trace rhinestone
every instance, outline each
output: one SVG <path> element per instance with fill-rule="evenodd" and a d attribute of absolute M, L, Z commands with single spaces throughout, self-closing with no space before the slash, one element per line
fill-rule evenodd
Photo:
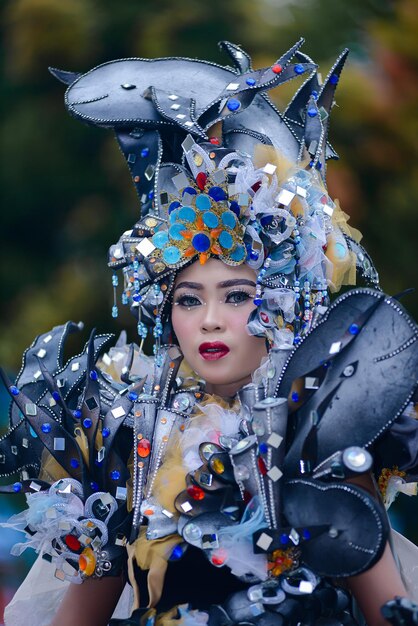
<path fill-rule="evenodd" d="M 258 547 L 265 551 L 267 551 L 274 539 L 265 533 L 262 533 L 258 539 L 257 538 L 256 544 Z"/>
<path fill-rule="evenodd" d="M 40 358 L 44 358 L 46 355 L 46 350 L 42 348 L 37 352 L 37 356 Z"/>
<path fill-rule="evenodd" d="M 54 438 L 54 450 L 59 451 L 64 451 L 65 449 L 65 440 L 66 439 L 58 437 L 60 438 Z"/>
<path fill-rule="evenodd" d="M 126 413 L 122 406 L 118 406 L 111 410 L 112 415 L 116 418 L 120 418 L 126 415 Z"/>
<path fill-rule="evenodd" d="M 147 238 L 145 238 L 135 247 L 142 256 L 147 257 L 155 250 L 155 247 L 153 243 Z"/>
<path fill-rule="evenodd" d="M 202 536 L 202 532 L 200 528 L 194 523 L 189 523 L 184 527 L 183 534 L 184 538 L 189 542 L 194 542 L 199 540 Z"/>
<path fill-rule="evenodd" d="M 234 475 L 236 480 L 238 481 L 242 481 L 246 480 L 250 478 L 250 472 L 248 468 L 244 465 L 243 464 L 239 464 L 234 467 Z"/>

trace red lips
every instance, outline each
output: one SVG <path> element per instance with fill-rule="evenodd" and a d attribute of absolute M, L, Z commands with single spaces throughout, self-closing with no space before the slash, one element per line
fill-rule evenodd
<path fill-rule="evenodd" d="M 202 357 L 206 360 L 210 361 L 217 360 L 224 357 L 228 354 L 230 350 L 228 346 L 221 342 L 203 342 L 199 347 L 199 352 Z"/>

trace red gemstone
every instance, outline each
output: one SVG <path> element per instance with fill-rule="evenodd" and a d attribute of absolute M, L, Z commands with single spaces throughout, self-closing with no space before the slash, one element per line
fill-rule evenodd
<path fill-rule="evenodd" d="M 207 175 L 203 172 L 199 172 L 196 177 L 196 182 L 200 190 L 203 191 L 207 179 Z"/>
<path fill-rule="evenodd" d="M 219 550 L 214 554 L 212 555 L 211 559 L 212 563 L 216 566 L 222 566 L 225 562 L 227 555 L 225 551 L 223 550 Z"/>
<path fill-rule="evenodd" d="M 77 552 L 81 549 L 81 544 L 79 540 L 74 535 L 70 534 L 69 534 L 65 536 L 64 540 L 68 548 L 73 551 Z"/>
<path fill-rule="evenodd" d="M 143 438 L 138 442 L 137 449 L 138 454 L 141 458 L 145 458 L 149 456 L 151 449 L 151 445 L 148 439 Z"/>
<path fill-rule="evenodd" d="M 255 192 L 259 191 L 258 190 L 261 186 L 261 181 L 258 181 L 252 185 L 251 189 Z"/>
<path fill-rule="evenodd" d="M 260 473 L 264 476 L 267 474 L 267 469 L 264 461 L 262 457 L 258 457 L 258 465 Z"/>
<path fill-rule="evenodd" d="M 205 492 L 200 487 L 193 485 L 187 488 L 187 490 L 188 494 L 195 500 L 203 500 L 205 496 Z"/>
<path fill-rule="evenodd" d="M 281 64 L 276 64 L 272 66 L 272 71 L 276 74 L 277 74 L 281 73 L 283 69 Z"/>
<path fill-rule="evenodd" d="M 210 143 L 213 145 L 219 145 L 220 143 L 220 142 L 219 138 L 215 137 L 213 137 L 209 139 Z"/>

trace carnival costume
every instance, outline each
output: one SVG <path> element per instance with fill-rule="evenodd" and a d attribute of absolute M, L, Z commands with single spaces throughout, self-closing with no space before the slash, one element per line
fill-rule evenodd
<path fill-rule="evenodd" d="M 374 266 L 337 202 L 331 200 L 325 186 L 326 161 L 337 156 L 328 141 L 330 111 L 347 51 L 342 53 L 321 85 L 314 61 L 299 51 L 301 40 L 271 66 L 253 71 L 248 54 L 228 41 L 221 44 L 232 60 L 234 68 L 191 59 L 124 59 L 104 64 L 83 75 L 51 70 L 68 87 L 64 101 L 71 114 L 90 124 L 113 128 L 141 199 L 141 217 L 109 251 L 115 297 L 112 315 L 118 315 L 116 270 L 122 270 L 124 281 L 121 299 L 136 315 L 142 341 L 150 328 L 155 340 L 153 359 L 122 341 L 100 357 L 112 337 L 92 335 L 83 352 L 63 364 L 64 339 L 80 327 L 70 322 L 38 337 L 26 352 L 16 384 L 4 379 L 12 397 L 9 432 L 0 442 L 1 475 L 21 472 L 21 480 L 1 491 L 26 492 L 29 508 L 10 523 L 24 528 L 27 540 L 14 551 L 32 546 L 52 563 L 56 578 L 73 582 L 120 573 L 126 566 L 135 596 L 131 620 L 112 619 L 112 624 L 171 625 L 295 624 L 301 622 L 354 623 L 350 597 L 337 580 L 365 571 L 379 560 L 390 534 L 384 505 L 346 479 L 374 469 L 386 505 L 398 491 L 414 494 L 418 472 L 418 423 L 412 410 L 417 368 L 417 327 L 396 299 L 382 294 Z M 204 385 L 183 362 L 169 323 L 175 273 L 196 260 L 203 264 L 212 256 L 231 266 L 246 263 L 257 272 L 256 307 L 248 322 L 248 333 L 267 338 L 269 356 L 231 402 L 206 395 Z M 282 116 L 267 97 L 268 90 L 302 74 L 307 77 Z M 400 599 L 385 606 L 388 620 L 414 619 L 413 603 Z M 366 283 L 330 302 L 329 293 L 355 282 L 357 273 Z M 410 576 L 410 592 L 416 593 L 417 582 Z"/>

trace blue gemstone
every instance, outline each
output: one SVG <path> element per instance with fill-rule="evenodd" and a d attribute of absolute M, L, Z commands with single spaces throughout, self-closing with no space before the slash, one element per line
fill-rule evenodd
<path fill-rule="evenodd" d="M 99 490 L 99 486 L 97 482 L 92 481 L 90 484 L 90 489 L 91 487 L 92 491 L 97 491 Z"/>
<path fill-rule="evenodd" d="M 168 209 L 168 213 L 170 214 L 177 208 L 181 206 L 180 202 L 176 201 L 175 201 L 171 203 Z"/>
<path fill-rule="evenodd" d="M 52 398 L 57 402 L 61 401 L 60 400 L 60 396 L 59 392 L 55 391 L 52 394 Z"/>
<path fill-rule="evenodd" d="M 315 90 L 314 89 L 311 93 L 312 97 L 315 99 L 319 98 L 318 97 L 318 92 Z"/>
<path fill-rule="evenodd" d="M 254 300 L 253 301 L 256 306 L 258 306 L 262 304 L 262 299 L 260 298 L 254 298 Z"/>
<path fill-rule="evenodd" d="M 289 543 L 289 537 L 286 533 L 282 533 L 280 537 L 280 541 L 282 545 L 285 545 Z"/>
<path fill-rule="evenodd" d="M 178 219 L 179 219 L 190 222 L 194 222 L 196 219 L 196 211 L 191 207 L 187 206 L 183 206 L 178 212 Z"/>
<path fill-rule="evenodd" d="M 96 381 L 98 379 L 98 375 L 96 371 L 95 370 L 91 370 L 89 375 L 91 380 Z"/>
<path fill-rule="evenodd" d="M 313 160 L 312 159 L 309 163 L 309 167 L 312 167 L 310 168 L 314 167 L 314 163 L 315 164 Z"/>
<path fill-rule="evenodd" d="M 131 391 L 130 393 L 129 391 L 128 397 L 131 401 L 135 402 L 138 398 L 138 394 L 133 391 Z"/>
<path fill-rule="evenodd" d="M 257 261 L 259 257 L 259 253 L 253 250 L 251 250 L 249 254 L 249 258 L 252 260 Z"/>
<path fill-rule="evenodd" d="M 42 432 L 47 433 L 51 432 L 51 425 L 48 423 L 43 423 L 41 427 Z"/>
<path fill-rule="evenodd" d="M 246 84 L 250 86 L 254 86 L 256 84 L 256 80 L 252 78 L 247 78 L 246 80 Z"/>
<path fill-rule="evenodd" d="M 214 200 L 218 202 L 226 199 L 226 193 L 221 187 L 215 186 L 211 188 L 210 188 L 208 192 L 209 196 Z"/>
<path fill-rule="evenodd" d="M 181 257 L 181 253 L 179 249 L 177 247 L 173 246 L 167 246 L 163 251 L 163 259 L 166 263 L 171 264 L 177 263 L 180 259 Z"/>
<path fill-rule="evenodd" d="M 181 546 L 179 545 L 177 545 L 173 550 L 169 558 L 170 561 L 175 561 L 181 559 L 183 555 L 183 550 Z"/>
<path fill-rule="evenodd" d="M 308 116 L 312 118 L 316 116 L 317 116 L 317 111 L 315 107 L 309 107 L 307 111 Z"/>
<path fill-rule="evenodd" d="M 317 170 L 321 170 L 322 168 L 322 164 L 319 160 L 316 165 Z"/>
<path fill-rule="evenodd" d="M 73 411 L 73 415 L 76 419 L 80 419 L 82 414 L 81 411 L 82 410 L 77 409 Z"/>
<path fill-rule="evenodd" d="M 185 187 L 182 193 L 182 196 L 186 195 L 184 194 L 197 195 L 197 190 L 192 187 Z"/>
<path fill-rule="evenodd" d="M 218 216 L 217 218 L 216 214 L 211 211 L 207 211 L 203 213 L 202 218 L 204 223 L 207 227 L 212 229 L 217 227 L 219 223 Z"/>
<path fill-rule="evenodd" d="M 339 81 L 339 78 L 337 74 L 332 74 L 329 79 L 329 83 L 332 85 L 337 85 Z"/>
<path fill-rule="evenodd" d="M 218 240 L 221 246 L 226 249 L 229 250 L 233 245 L 233 239 L 231 235 L 231 234 L 226 231 L 222 231 L 219 236 Z"/>
<path fill-rule="evenodd" d="M 199 210 L 203 211 L 211 208 L 211 201 L 208 195 L 204 194 L 199 194 L 196 198 L 195 203 L 196 206 Z"/>
<path fill-rule="evenodd" d="M 230 98 L 227 103 L 227 107 L 230 111 L 234 111 L 238 110 L 241 106 L 241 102 L 238 99 L 234 98 Z"/>
<path fill-rule="evenodd" d="M 76 458 L 72 458 L 70 461 L 70 464 L 72 468 L 78 468 L 79 466 L 79 462 Z"/>
<path fill-rule="evenodd" d="M 91 428 L 92 424 L 92 420 L 89 418 L 85 418 L 83 421 L 83 426 L 87 429 Z"/>
<path fill-rule="evenodd" d="M 299 75 L 303 73 L 304 73 L 305 70 L 303 65 L 301 64 L 296 64 L 294 67 L 294 72 Z"/>
<path fill-rule="evenodd" d="M 302 535 L 305 540 L 309 540 L 311 537 L 311 532 L 307 529 L 303 529 L 302 531 Z"/>
<path fill-rule="evenodd" d="M 235 227 L 236 223 L 236 217 L 234 213 L 234 212 L 228 210 L 224 212 L 223 211 L 221 218 L 224 225 L 229 228 L 232 229 Z"/>
<path fill-rule="evenodd" d="M 154 195 L 154 191 L 152 190 L 148 193 L 148 197 L 150 200 L 153 199 Z"/>
<path fill-rule="evenodd" d="M 104 438 L 106 438 L 110 435 L 110 431 L 111 432 L 109 428 L 105 427 L 102 430 L 102 437 Z"/>
<path fill-rule="evenodd" d="M 146 147 L 142 149 L 140 153 L 141 157 L 144 158 L 148 156 L 149 154 L 149 149 L 150 148 Z"/>
<path fill-rule="evenodd" d="M 231 201 L 230 206 L 229 205 L 230 210 L 234 212 L 237 217 L 241 216 L 240 215 L 240 208 L 239 204 L 235 201 Z"/>
<path fill-rule="evenodd" d="M 17 396 L 20 392 L 18 388 L 14 385 L 13 384 L 10 388 L 10 391 L 12 395 Z"/>
<path fill-rule="evenodd" d="M 292 401 L 294 402 L 298 402 L 299 400 L 299 396 L 298 392 L 294 391 L 296 392 L 292 392 L 291 397 Z"/>
<path fill-rule="evenodd" d="M 209 237 L 203 233 L 199 233 L 194 236 L 192 240 L 192 244 L 196 251 L 201 252 L 205 252 L 210 249 L 211 242 Z"/>
<path fill-rule="evenodd" d="M 354 323 L 350 325 L 349 329 L 348 329 L 350 334 L 355 335 L 356 335 L 359 333 L 360 329 L 358 325 Z"/>
<path fill-rule="evenodd" d="M 271 215 L 268 215 L 261 217 L 260 222 L 263 227 L 270 225 L 273 221 L 273 216 Z"/>
<path fill-rule="evenodd" d="M 168 242 L 168 233 L 165 231 L 160 231 L 155 234 L 152 238 L 152 242 L 157 248 L 162 249 Z"/>
<path fill-rule="evenodd" d="M 266 443 L 260 443 L 259 448 L 260 453 L 262 454 L 266 454 L 268 451 L 268 447 Z"/>
<path fill-rule="evenodd" d="M 22 487 L 22 484 L 19 482 L 17 482 L 13 484 L 13 491 L 17 493 L 21 491 Z"/>
<path fill-rule="evenodd" d="M 120 472 L 117 470 L 112 470 L 110 473 L 110 478 L 115 481 L 116 481 L 120 479 Z"/>
<path fill-rule="evenodd" d="M 233 261 L 238 262 L 242 261 L 245 257 L 246 251 L 245 252 L 245 247 L 241 245 L 237 245 L 234 249 L 230 254 L 230 257 Z"/>
<path fill-rule="evenodd" d="M 169 228 L 169 234 L 170 238 L 176 241 L 181 241 L 184 239 L 182 233 L 188 228 L 182 223 L 178 222 L 174 224 Z"/>
<path fill-rule="evenodd" d="M 134 302 L 141 302 L 142 300 L 142 296 L 139 294 L 133 294 L 132 298 Z"/>

